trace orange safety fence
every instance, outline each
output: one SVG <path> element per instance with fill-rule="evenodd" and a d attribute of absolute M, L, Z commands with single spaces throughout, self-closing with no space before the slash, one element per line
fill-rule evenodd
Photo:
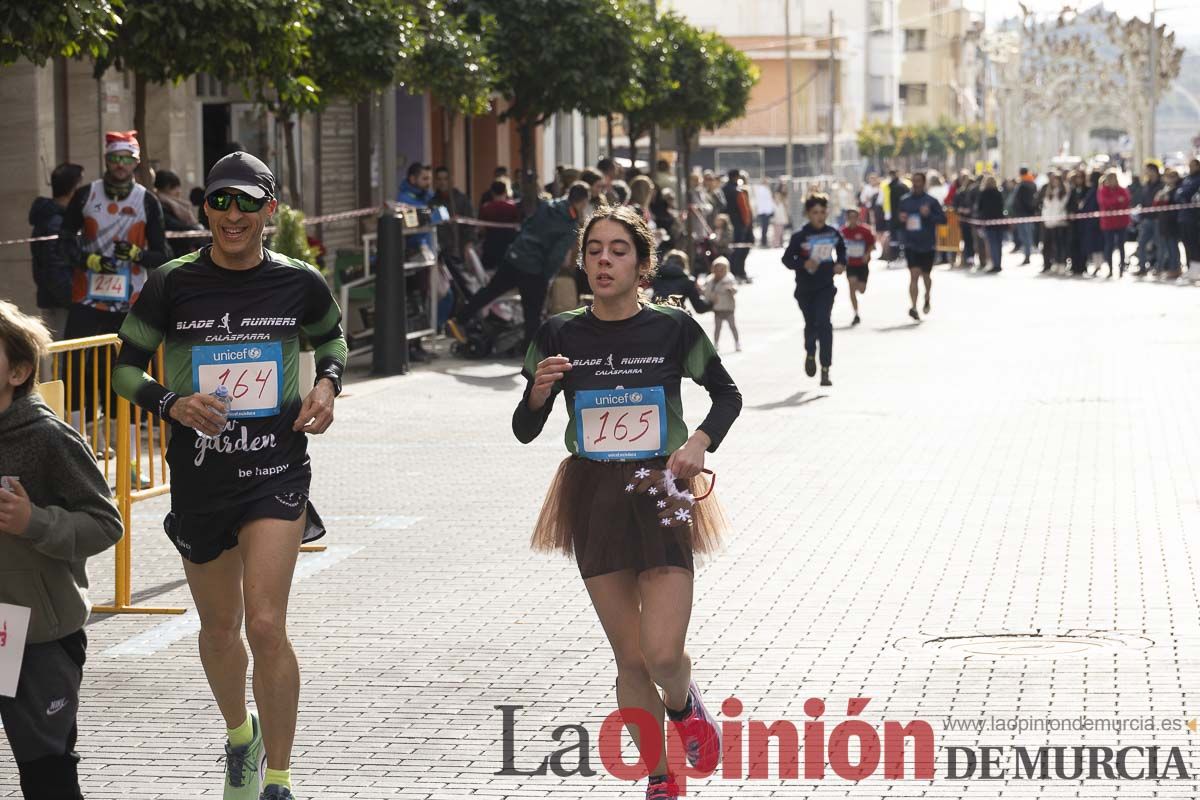
<path fill-rule="evenodd" d="M 115 548 L 114 600 L 110 605 L 96 605 L 93 610 L 99 613 L 179 614 L 184 608 L 133 605 L 132 596 L 132 507 L 134 503 L 170 493 L 169 471 L 166 458 L 169 424 L 115 394 L 112 389 L 112 373 L 121 342 L 115 333 L 51 343 L 49 350 L 49 375 L 42 374 L 42 381 L 56 398 L 61 393 L 60 417 L 78 431 L 94 452 L 107 480 L 115 485 L 115 496 L 124 526 L 124 535 Z M 165 383 L 164 353 L 160 346 L 146 371 L 155 379 Z M 313 544 L 301 546 L 301 552 L 323 552 L 326 546 Z"/>
<path fill-rule="evenodd" d="M 957 212 L 948 208 L 945 212 L 947 220 L 945 224 L 937 226 L 937 237 L 936 250 L 940 252 L 949 252 L 957 254 L 960 250 L 961 240 L 961 229 Z"/>

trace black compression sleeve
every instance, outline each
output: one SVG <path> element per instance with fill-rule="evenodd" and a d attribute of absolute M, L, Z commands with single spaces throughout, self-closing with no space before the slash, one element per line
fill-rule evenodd
<path fill-rule="evenodd" d="M 514 434 L 519 441 L 526 444 L 532 442 L 541 432 L 551 412 L 557 392 L 552 393 L 542 408 L 538 411 L 531 410 L 527 404 L 532 382 L 527 387 L 513 415 L 512 425 Z"/>
<path fill-rule="evenodd" d="M 739 415 L 743 404 L 742 395 L 718 357 L 709 361 L 699 382 L 709 394 L 712 401 L 712 406 L 707 416 L 697 428 L 709 436 L 711 443 L 707 450 L 714 453 Z"/>
<path fill-rule="evenodd" d="M 132 400 L 141 408 L 164 419 L 168 418 L 170 408 L 178 396 L 158 382 L 150 379 L 145 372 L 153 357 L 153 353 L 140 348 L 124 339 L 114 369 L 114 383 L 119 389 L 123 387 L 132 388 Z M 128 393 L 122 390 L 123 395 Z"/>

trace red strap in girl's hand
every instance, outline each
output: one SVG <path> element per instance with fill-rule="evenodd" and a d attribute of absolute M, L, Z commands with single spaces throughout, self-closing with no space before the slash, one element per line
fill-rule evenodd
<path fill-rule="evenodd" d="M 711 476 L 710 485 L 706 493 L 694 499 L 698 502 L 708 497 L 713 491 L 715 487 L 716 477 L 714 471 L 707 469 L 703 469 L 702 472 Z"/>

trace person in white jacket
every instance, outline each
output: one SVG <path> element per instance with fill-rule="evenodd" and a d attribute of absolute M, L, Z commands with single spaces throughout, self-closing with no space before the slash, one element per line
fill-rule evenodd
<path fill-rule="evenodd" d="M 704 299 L 711 305 L 715 317 L 713 344 L 717 349 L 723 325 L 728 324 L 734 338 L 736 351 L 741 351 L 740 340 L 736 325 L 735 316 L 737 286 L 735 280 L 729 273 L 729 260 L 723 257 L 717 257 L 712 264 L 712 273 L 707 279 L 703 288 Z"/>
<path fill-rule="evenodd" d="M 1070 194 L 1059 173 L 1051 173 L 1042 201 L 1043 231 L 1043 272 L 1048 272 L 1058 265 L 1065 267 L 1070 248 L 1069 227 L 1067 217 Z"/>
<path fill-rule="evenodd" d="M 761 228 L 761 236 L 760 243 L 762 247 L 768 247 L 770 227 L 775 211 L 774 194 L 769 180 L 765 175 L 759 183 L 753 186 L 752 197 L 754 212 Z"/>

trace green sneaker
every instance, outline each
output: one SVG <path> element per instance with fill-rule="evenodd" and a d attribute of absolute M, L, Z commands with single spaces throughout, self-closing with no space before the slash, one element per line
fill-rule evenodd
<path fill-rule="evenodd" d="M 296 800 L 290 789 L 276 784 L 271 784 L 264 788 L 260 800 Z"/>
<path fill-rule="evenodd" d="M 266 754 L 258 716 L 251 711 L 250 715 L 254 733 L 250 744 L 233 748 L 227 740 L 225 746 L 226 762 L 224 800 L 259 800 L 262 778 L 265 770 Z"/>

